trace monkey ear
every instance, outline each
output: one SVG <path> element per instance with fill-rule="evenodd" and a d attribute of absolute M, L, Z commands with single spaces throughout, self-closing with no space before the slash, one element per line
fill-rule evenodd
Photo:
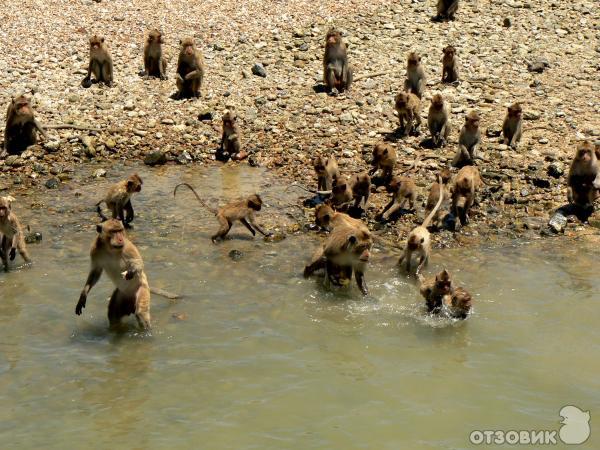
<path fill-rule="evenodd" d="M 97 233 L 101 233 L 102 231 L 102 225 L 98 224 L 96 227 L 96 229 Z"/>
<path fill-rule="evenodd" d="M 179 45 L 182 45 L 183 42 L 180 38 L 179 43 Z"/>
<path fill-rule="evenodd" d="M 101 43 L 104 43 L 105 42 L 105 38 L 103 37 L 101 38 L 100 39 Z"/>
<path fill-rule="evenodd" d="M 134 182 L 132 180 L 128 180 L 130 181 L 127 181 L 127 190 L 129 190 L 133 188 Z"/>

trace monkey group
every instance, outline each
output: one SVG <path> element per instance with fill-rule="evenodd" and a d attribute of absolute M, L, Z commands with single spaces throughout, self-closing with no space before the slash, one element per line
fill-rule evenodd
<path fill-rule="evenodd" d="M 354 278 L 360 291 L 365 295 L 369 293 L 365 276 L 375 237 L 362 218 L 367 211 L 371 194 L 383 186 L 390 196 L 388 203 L 374 217 L 384 223 L 409 210 L 417 214 L 418 183 L 406 171 L 395 173 L 399 157 L 395 147 L 388 142 L 377 142 L 373 147 L 370 170 L 342 175 L 334 154 L 315 156 L 313 160 L 319 203 L 315 210 L 315 223 L 329 234 L 316 250 L 304 270 L 305 278 L 323 270 L 326 285 L 345 286 Z M 472 109 L 465 116 L 459 131 L 456 151 L 448 167 L 442 167 L 432 182 L 425 205 L 422 222 L 409 232 L 397 265 L 410 274 L 415 272 L 428 313 L 439 314 L 444 311 L 452 318 L 465 319 L 472 309 L 472 296 L 463 288 L 454 286 L 449 272 L 445 269 L 429 280 L 422 273 L 431 255 L 431 233 L 451 224 L 452 231 L 470 224 L 473 206 L 484 183 L 479 168 L 486 160 L 481 150 L 480 114 Z M 77 315 L 81 315 L 90 291 L 105 271 L 115 286 L 108 307 L 108 316 L 111 327 L 118 326 L 123 316 L 134 314 L 141 329 L 150 327 L 150 289 L 140 253 L 125 233 L 134 220 L 133 195 L 141 192 L 143 183 L 138 174 L 133 175 L 113 185 L 95 207 L 101 220 L 90 252 L 91 268 L 75 309 Z M 421 55 L 414 51 L 407 54 L 406 76 L 401 89 L 394 97 L 394 109 L 398 116 L 400 137 L 418 135 L 423 121 L 421 114 L 427 82 L 426 72 Z M 590 209 L 600 196 L 600 149 L 589 141 L 578 144 L 567 178 L 567 200 L 578 207 Z M 47 139 L 45 128 L 36 120 L 30 100 L 23 94 L 11 99 L 7 110 L 3 154 L 18 154 L 37 142 L 38 134 Z M 210 237 L 214 243 L 226 237 L 234 223 L 239 222 L 255 236 L 257 231 L 264 236 L 272 235 L 257 224 L 255 215 L 264 206 L 260 195 L 253 194 L 217 208 L 210 207 L 187 182 L 174 187 L 173 195 L 182 186 L 189 188 L 202 206 L 214 214 L 218 222 L 218 230 Z M 326 33 L 323 60 L 323 83 L 327 92 L 333 96 L 350 91 L 355 73 L 349 62 L 348 48 L 340 31 L 332 28 Z M 175 73 L 176 99 L 199 98 L 205 75 L 204 57 L 192 38 L 181 39 Z M 25 244 L 22 226 L 12 208 L 13 196 L 0 197 L 0 254 L 5 272 L 18 252 L 26 263 L 32 262 Z M 95 35 L 89 37 L 89 60 L 86 75 L 80 85 L 86 89 L 97 83 L 112 88 L 114 81 L 113 60 L 104 37 Z M 438 148 L 448 146 L 453 128 L 448 104 L 440 93 L 433 93 L 427 113 L 427 128 L 432 146 Z M 242 136 L 236 112 L 230 108 L 222 116 L 222 138 L 214 156 L 218 161 L 243 160 L 249 155 L 242 147 Z M 162 46 L 164 39 L 161 30 L 150 30 L 144 43 L 142 76 L 167 80 L 167 61 Z M 502 125 L 502 141 L 509 149 L 516 149 L 523 135 L 523 107 L 516 101 L 508 106 Z M 454 85 L 460 83 L 458 50 L 452 44 L 443 48 L 441 84 Z M 459 0 L 438 0 L 436 20 L 454 20 L 459 7 Z M 105 216 L 101 206 L 104 202 L 112 217 Z"/>

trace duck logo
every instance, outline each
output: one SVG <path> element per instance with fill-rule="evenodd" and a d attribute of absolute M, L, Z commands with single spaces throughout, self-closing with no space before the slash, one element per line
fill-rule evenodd
<path fill-rule="evenodd" d="M 589 426 L 590 416 L 589 411 L 583 411 L 575 406 L 569 405 L 563 407 L 558 414 L 564 419 L 559 423 L 563 424 L 559 432 L 559 436 L 563 443 L 571 445 L 583 444 L 590 437 L 590 424 Z"/>

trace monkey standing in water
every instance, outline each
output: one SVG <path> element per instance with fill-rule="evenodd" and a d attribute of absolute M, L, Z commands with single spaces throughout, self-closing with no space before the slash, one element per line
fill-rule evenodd
<path fill-rule="evenodd" d="M 0 257 L 3 263 L 5 271 L 8 271 L 8 261 L 15 259 L 17 249 L 20 254 L 26 263 L 31 263 L 25 244 L 23 232 L 21 225 L 16 215 L 11 211 L 12 203 L 15 199 L 11 196 L 0 197 Z"/>
<path fill-rule="evenodd" d="M 215 156 L 218 161 L 226 162 L 230 158 L 233 160 L 243 160 L 248 156 L 247 152 L 241 150 L 241 135 L 239 127 L 237 124 L 237 115 L 232 111 L 226 111 L 223 117 L 223 128 L 220 146 Z"/>
<path fill-rule="evenodd" d="M 215 243 L 217 239 L 224 239 L 234 222 L 238 220 L 255 236 L 256 234 L 255 229 L 259 231 L 262 235 L 267 237 L 272 235 L 272 233 L 267 233 L 255 222 L 254 211 L 260 211 L 262 206 L 262 200 L 258 194 L 251 195 L 244 199 L 231 202 L 218 209 L 211 208 L 201 199 L 192 186 L 187 183 L 179 183 L 174 190 L 174 196 L 176 196 L 177 189 L 181 186 L 186 186 L 193 192 L 200 204 L 214 214 L 219 222 L 220 226 L 219 230 L 210 238 Z"/>
<path fill-rule="evenodd" d="M 323 76 L 324 82 L 330 92 L 334 95 L 345 90 L 349 90 L 353 79 L 353 69 L 348 65 L 347 48 L 346 44 L 342 40 L 341 32 L 331 29 L 327 32 L 325 52 L 323 60 L 323 65 L 324 71 Z"/>
<path fill-rule="evenodd" d="M 90 254 L 91 260 L 91 268 L 85 285 L 80 295 L 75 311 L 76 315 L 81 315 L 86 305 L 88 293 L 99 280 L 104 270 L 109 276 L 115 287 L 108 306 L 108 317 L 111 328 L 119 324 L 123 316 L 134 314 L 140 327 L 144 329 L 150 328 L 150 291 L 147 279 L 144 271 L 143 260 L 137 248 L 127 237 L 122 223 L 115 219 L 110 219 L 97 226 L 98 234 L 92 246 Z"/>
<path fill-rule="evenodd" d="M 191 98 L 200 98 L 200 91 L 204 76 L 204 59 L 202 54 L 196 47 L 193 38 L 186 38 L 180 41 L 180 51 L 178 59 L 176 79 L 176 83 L 178 91 L 176 95 L 176 99 Z"/>
<path fill-rule="evenodd" d="M 131 196 L 135 193 L 140 193 L 143 183 L 137 172 L 126 179 L 115 184 L 108 190 L 105 198 L 96 204 L 98 214 L 103 221 L 108 219 L 103 214 L 100 205 L 103 201 L 111 211 L 113 220 L 117 218 L 121 220 L 126 228 L 130 228 L 134 217 L 134 211 L 131 202 Z"/>
<path fill-rule="evenodd" d="M 25 150 L 28 146 L 33 145 L 37 142 L 37 132 L 41 133 L 44 138 L 49 139 L 41 124 L 35 118 L 28 98 L 23 95 L 19 95 L 12 99 L 7 110 L 6 124 L 4 138 L 4 150 L 9 154 L 19 154 Z M 0 151 L 0 156 L 4 153 Z"/>
<path fill-rule="evenodd" d="M 436 314 L 440 312 L 442 306 L 444 301 L 444 297 L 452 294 L 453 290 L 452 283 L 450 275 L 446 269 L 444 269 L 433 278 L 426 280 L 423 276 L 419 274 L 418 277 L 420 284 L 420 292 L 425 300 L 428 312 Z"/>
<path fill-rule="evenodd" d="M 144 71 L 139 75 L 143 76 L 156 77 L 166 81 L 167 77 L 166 72 L 167 62 L 162 52 L 162 48 L 163 40 L 161 32 L 157 30 L 153 30 L 149 32 L 144 48 Z"/>
<path fill-rule="evenodd" d="M 110 87 L 113 85 L 113 62 L 108 49 L 105 43 L 105 38 L 95 35 L 90 38 L 89 43 L 90 49 L 89 62 L 87 74 L 81 83 L 84 88 L 88 88 L 91 87 L 92 83 L 103 83 Z M 91 81 L 91 74 L 94 74 L 95 80 Z"/>

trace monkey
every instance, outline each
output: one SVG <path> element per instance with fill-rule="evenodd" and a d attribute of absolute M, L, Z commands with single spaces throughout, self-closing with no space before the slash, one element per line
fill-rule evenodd
<path fill-rule="evenodd" d="M 522 135 L 522 124 L 523 120 L 522 115 L 522 106 L 518 103 L 514 103 L 509 106 L 502 126 L 503 140 L 504 144 L 509 145 L 511 148 L 516 149 Z"/>
<path fill-rule="evenodd" d="M 28 98 L 24 95 L 19 95 L 11 99 L 7 112 L 4 140 L 4 148 L 5 152 L 12 155 L 22 153 L 28 146 L 36 144 L 37 140 L 37 132 L 41 133 L 44 139 L 48 139 L 47 133 L 39 122 L 36 120 Z"/>
<path fill-rule="evenodd" d="M 354 208 L 359 208 L 364 200 L 363 208 L 366 210 L 370 194 L 371 186 L 371 180 L 369 175 L 366 171 L 358 174 L 353 175 L 350 182 L 351 189 L 355 201 Z"/>
<path fill-rule="evenodd" d="M 440 189 L 442 187 L 443 197 L 442 204 L 451 198 L 448 186 L 451 176 L 449 169 L 445 168 L 440 173 L 438 179 L 432 185 L 426 202 L 425 213 L 427 215 L 434 209 L 439 199 Z M 439 227 L 440 213 L 440 209 L 433 214 L 432 223 L 435 227 Z M 439 179 L 441 177 L 441 184 L 440 186 Z"/>
<path fill-rule="evenodd" d="M 334 211 L 332 207 L 326 204 L 319 204 L 315 209 L 315 223 L 320 227 L 329 231 L 338 226 L 345 226 L 352 227 L 356 229 L 360 229 L 363 231 L 369 231 L 365 224 L 361 220 L 353 218 L 347 214 Z"/>
<path fill-rule="evenodd" d="M 452 201 L 452 214 L 460 220 L 462 226 L 469 224 L 469 212 L 475 200 L 476 193 L 482 183 L 479 171 L 476 166 L 465 166 L 459 170 L 454 183 Z"/>
<path fill-rule="evenodd" d="M 421 57 L 415 51 L 408 54 L 406 73 L 407 77 L 404 84 L 404 90 L 408 93 L 412 93 L 421 99 L 425 89 L 426 81 L 426 77 L 421 61 Z"/>
<path fill-rule="evenodd" d="M 176 79 L 176 83 L 178 91 L 176 95 L 177 99 L 189 98 L 193 97 L 197 98 L 200 97 L 200 91 L 204 76 L 204 59 L 202 54 L 196 47 L 193 38 L 185 38 L 180 41 L 180 51 L 178 59 Z"/>
<path fill-rule="evenodd" d="M 327 34 L 326 39 L 325 51 L 323 61 L 323 75 L 324 83 L 329 91 L 334 95 L 345 90 L 349 90 L 353 79 L 353 69 L 348 65 L 347 46 L 342 40 L 341 32 L 334 29 L 330 29 Z"/>
<path fill-rule="evenodd" d="M 373 151 L 372 168 L 369 175 L 374 175 L 379 170 L 381 170 L 381 176 L 384 184 L 388 184 L 392 177 L 394 168 L 397 160 L 397 155 L 395 149 L 390 144 L 384 143 L 377 143 L 374 147 Z"/>
<path fill-rule="evenodd" d="M 323 247 L 316 251 L 310 263 L 304 268 L 304 277 L 307 278 L 318 269 L 326 269 L 326 280 L 336 283 L 339 279 L 350 279 L 353 272 L 357 284 L 363 295 L 368 295 L 368 289 L 364 275 L 370 256 L 370 252 L 373 242 L 370 232 L 363 226 L 359 227 L 346 224 L 334 227 Z"/>
<path fill-rule="evenodd" d="M 411 262 L 413 253 L 417 254 L 419 261 L 415 274 L 419 274 L 429 259 L 431 251 L 430 233 L 427 228 L 439 209 L 444 199 L 442 176 L 438 176 L 439 191 L 438 192 L 439 198 L 434 208 L 425 219 L 421 225 L 416 227 L 409 233 L 404 251 L 399 260 L 397 265 L 401 265 L 403 261 L 406 261 L 406 271 L 410 274 L 411 266 Z"/>
<path fill-rule="evenodd" d="M 388 212 L 387 217 L 388 218 L 401 209 L 405 204 L 408 201 L 410 209 L 414 209 L 417 195 L 416 184 L 409 178 L 401 176 L 395 176 L 387 187 L 387 191 L 392 194 L 390 201 L 377 216 L 377 220 L 386 220 L 386 212 Z"/>
<path fill-rule="evenodd" d="M 126 179 L 119 182 L 110 187 L 104 199 L 99 201 L 96 205 L 98 215 L 103 222 L 108 219 L 102 212 L 100 205 L 103 201 L 112 214 L 112 218 L 121 220 L 125 228 L 131 228 L 131 223 L 134 218 L 134 211 L 131 202 L 131 198 L 133 194 L 141 192 L 143 182 L 140 176 L 136 172 Z"/>
<path fill-rule="evenodd" d="M 151 324 L 150 311 L 150 290 L 144 269 L 143 260 L 137 248 L 128 238 L 122 223 L 116 219 L 109 219 L 97 226 L 97 235 L 90 250 L 91 268 L 75 309 L 76 315 L 81 315 L 86 303 L 89 292 L 99 280 L 104 270 L 115 286 L 108 305 L 108 318 L 111 329 L 118 326 L 123 316 L 134 314 L 141 329 L 149 329 Z"/>
<path fill-rule="evenodd" d="M 441 20 L 455 20 L 455 15 L 458 9 L 459 4 L 459 0 L 438 0 L 437 5 L 437 15 L 436 19 Z"/>
<path fill-rule="evenodd" d="M 598 197 L 600 192 L 600 164 L 598 160 L 600 152 L 600 148 L 595 148 L 591 141 L 584 141 L 578 145 L 574 158 L 571 164 L 567 179 L 567 196 L 569 203 L 588 208 L 592 206 L 594 202 Z"/>
<path fill-rule="evenodd" d="M 449 45 L 443 49 L 442 66 L 442 83 L 456 83 L 459 79 L 459 65 L 455 47 Z"/>
<path fill-rule="evenodd" d="M 216 154 L 216 159 L 225 163 L 230 158 L 233 160 L 243 160 L 248 156 L 246 152 L 241 150 L 241 133 L 238 125 L 237 124 L 237 116 L 235 112 L 231 111 L 226 111 L 223 116 L 223 126 L 222 137 L 219 149 Z"/>
<path fill-rule="evenodd" d="M 466 165 L 474 165 L 476 159 L 483 159 L 479 152 L 479 148 L 481 141 L 481 135 L 479 127 L 480 119 L 479 114 L 475 111 L 470 111 L 465 118 L 465 123 L 461 129 L 459 137 L 458 150 L 452 162 L 452 166 L 460 168 Z"/>
<path fill-rule="evenodd" d="M 31 260 L 25 244 L 23 229 L 17 216 L 12 210 L 12 203 L 16 199 L 11 196 L 4 196 L 0 198 L 0 255 L 5 271 L 8 272 L 9 258 L 12 262 L 16 256 L 17 250 L 25 262 L 29 264 Z"/>
<path fill-rule="evenodd" d="M 345 209 L 348 205 L 354 198 L 352 187 L 350 183 L 347 178 L 343 176 L 339 176 L 335 184 L 332 188 L 331 197 L 328 201 L 332 204 L 331 205 L 337 209 Z"/>
<path fill-rule="evenodd" d="M 450 317 L 463 320 L 467 318 L 472 308 L 472 297 L 470 293 L 461 287 L 455 287 L 450 294 L 446 294 L 443 298 L 443 302 L 448 309 Z"/>
<path fill-rule="evenodd" d="M 113 84 L 113 62 L 104 37 L 93 35 L 89 40 L 90 53 L 89 58 L 89 63 L 86 77 L 82 81 L 81 85 L 85 88 L 91 87 L 92 83 L 102 83 L 111 88 Z M 95 80 L 91 80 L 92 73 L 94 74 Z"/>
<path fill-rule="evenodd" d="M 404 137 L 410 135 L 414 128 L 417 134 L 422 121 L 420 115 L 420 99 L 412 93 L 400 92 L 395 96 L 395 106 L 403 133 Z"/>
<path fill-rule="evenodd" d="M 317 177 L 317 191 L 330 191 L 340 176 L 336 159 L 333 156 L 328 158 L 318 156 L 313 159 L 313 164 Z"/>
<path fill-rule="evenodd" d="M 167 61 L 163 54 L 162 49 L 163 40 L 162 33 L 158 30 L 150 30 L 144 48 L 144 70 L 140 75 L 142 76 L 157 77 L 163 80 L 167 80 L 166 70 L 167 66 Z"/>
<path fill-rule="evenodd" d="M 254 213 L 260 211 L 263 203 L 261 197 L 257 194 L 252 194 L 245 198 L 231 202 L 217 209 L 211 207 L 203 201 L 192 186 L 187 183 L 179 183 L 174 190 L 174 196 L 176 196 L 177 189 L 181 186 L 186 186 L 191 190 L 201 205 L 215 215 L 220 225 L 219 229 L 211 238 L 212 242 L 216 243 L 217 239 L 223 240 L 230 230 L 234 222 L 238 219 L 255 237 L 257 229 L 264 237 L 272 236 L 273 233 L 267 233 L 256 223 Z"/>
<path fill-rule="evenodd" d="M 444 269 L 431 279 L 427 280 L 421 275 L 419 273 L 418 277 L 420 284 L 420 292 L 425 300 L 427 309 L 429 313 L 439 313 L 443 303 L 444 296 L 451 294 L 453 289 L 450 275 L 448 271 Z"/>
<path fill-rule="evenodd" d="M 430 107 L 428 113 L 428 126 L 432 139 L 433 144 L 437 147 L 441 146 L 445 146 L 450 132 L 449 111 L 441 94 L 435 94 L 432 98 Z"/>

